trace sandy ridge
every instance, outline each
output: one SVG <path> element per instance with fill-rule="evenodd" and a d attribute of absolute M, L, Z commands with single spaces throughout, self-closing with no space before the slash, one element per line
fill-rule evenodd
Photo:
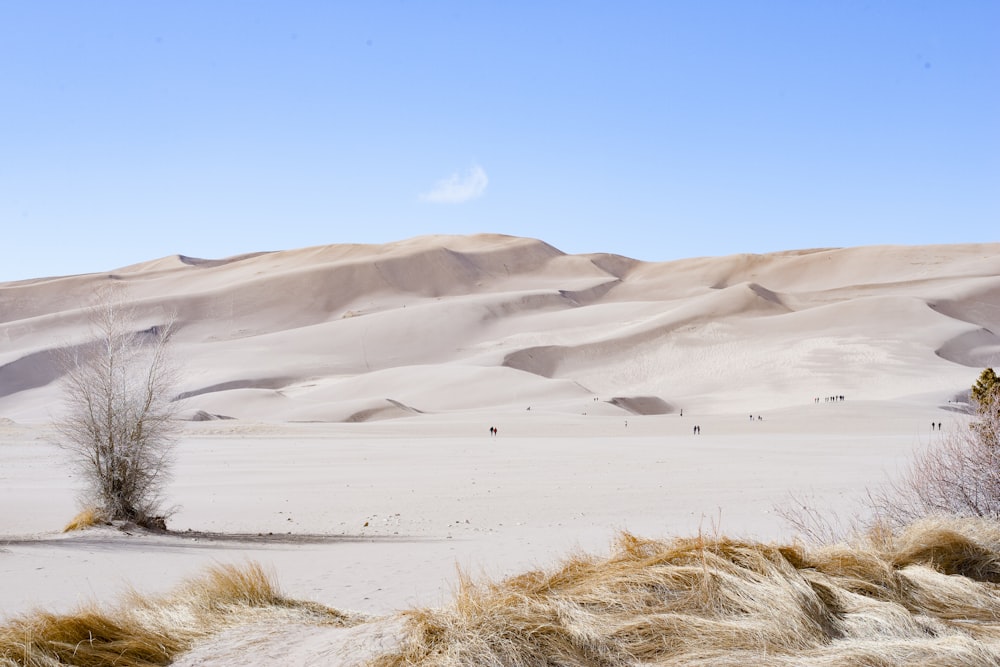
<path fill-rule="evenodd" d="M 813 393 L 848 392 L 859 398 L 884 398 L 964 386 L 970 369 L 991 364 L 1000 354 L 1000 244 L 824 249 L 647 263 L 611 255 L 567 255 L 541 241 L 497 235 L 429 236 L 379 246 L 336 245 L 208 260 L 176 256 L 99 274 L 0 284 L 0 414 L 25 422 L 51 419 L 57 376 L 51 353 L 68 342 L 86 339 L 84 306 L 96 286 L 111 281 L 128 285 L 149 325 L 177 314 L 177 347 L 186 371 L 182 390 L 191 411 L 260 421 L 385 419 L 430 412 L 528 408 L 580 414 L 613 397 L 652 396 L 671 406 L 708 408 L 708 395 L 733 403 L 733 409 L 795 405 Z"/>

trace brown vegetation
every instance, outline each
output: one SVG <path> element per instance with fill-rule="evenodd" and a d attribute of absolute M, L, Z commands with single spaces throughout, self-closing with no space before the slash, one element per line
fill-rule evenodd
<path fill-rule="evenodd" d="M 855 542 L 817 547 L 764 544 L 715 536 L 658 541 L 623 535 L 609 557 L 575 555 L 551 571 L 533 571 L 496 583 L 463 579 L 453 602 L 444 608 L 402 611 L 405 629 L 394 650 L 371 658 L 375 667 L 486 665 L 567 665 L 605 667 L 636 664 L 697 666 L 962 665 L 1000 665 L 1000 523 L 986 519 L 927 519 L 896 532 L 874 532 Z M 109 665 L 163 665 L 218 632 L 251 624 L 351 626 L 365 620 L 311 603 L 292 602 L 279 595 L 259 566 L 219 568 L 165 596 L 146 600 L 134 594 L 127 605 L 110 614 L 88 609 L 66 616 L 40 613 L 18 619 L 0 630 L 0 666 Z M 226 665 L 255 663 L 252 646 L 226 654 Z"/>
<path fill-rule="evenodd" d="M 661 542 L 624 535 L 609 558 L 576 556 L 553 572 L 532 572 L 498 583 L 477 584 L 465 579 L 451 607 L 406 612 L 409 636 L 398 652 L 376 659 L 378 667 L 410 665 L 740 665 L 996 665 L 1000 657 L 1000 525 L 991 521 L 971 520 L 927 520 L 896 534 L 876 534 L 859 543 L 812 549 L 702 537 Z"/>
<path fill-rule="evenodd" d="M 200 578 L 186 583 L 167 596 L 146 598 L 134 593 L 121 608 L 107 613 L 90 608 L 63 615 L 41 612 L 17 618 L 0 628 L 0 667 L 53 667 L 59 665 L 76 665 L 84 667 L 167 665 L 178 655 L 209 635 L 251 621 L 289 622 L 296 621 L 317 624 L 350 625 L 362 620 L 313 603 L 291 601 L 280 595 L 269 577 L 259 565 L 251 564 L 245 567 L 218 566 Z"/>
<path fill-rule="evenodd" d="M 100 525 L 107 523 L 107 518 L 102 510 L 94 507 L 88 507 L 83 509 L 64 527 L 63 532 L 70 532 L 84 529 Z"/>

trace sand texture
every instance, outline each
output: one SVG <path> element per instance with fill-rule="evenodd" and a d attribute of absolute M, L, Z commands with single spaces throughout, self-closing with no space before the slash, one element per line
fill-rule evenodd
<path fill-rule="evenodd" d="M 796 493 L 850 515 L 863 495 L 905 464 L 913 450 L 966 427 L 968 390 L 982 367 L 1000 365 L 1000 244 L 821 249 L 647 263 L 612 255 L 567 255 L 541 241 L 496 235 L 428 236 L 386 245 L 335 245 L 211 260 L 174 256 L 103 273 L 0 283 L 0 617 L 13 617 L 39 607 L 65 612 L 87 601 L 111 602 L 129 588 L 161 593 L 212 564 L 257 562 L 273 573 L 285 595 L 377 617 L 410 607 L 444 605 L 458 585 L 458 572 L 495 579 L 549 564 L 578 550 L 604 554 L 622 530 L 651 538 L 717 533 L 766 540 L 790 537 L 790 529 L 773 510 Z M 99 285 L 125 284 L 146 328 L 175 320 L 174 356 L 181 364 L 182 431 L 167 499 L 176 505 L 169 536 L 103 529 L 65 535 L 58 531 L 75 515 L 78 486 L 51 423 L 61 416 L 59 352 L 88 340 L 87 307 Z M 370 634 L 347 628 L 267 628 L 296 637 L 289 664 L 333 664 L 328 642 L 355 642 L 365 656 L 397 632 L 392 618 L 379 620 Z M 188 664 L 245 664 L 226 639 L 192 653 Z"/>
<path fill-rule="evenodd" d="M 566 255 L 539 240 L 486 235 L 470 237 L 424 237 L 382 246 L 328 246 L 207 261 L 175 256 L 100 274 L 0 284 L 0 415 L 19 422 L 47 421 L 55 414 L 53 348 L 79 343 L 86 337 L 85 312 L 95 286 L 112 281 L 127 285 L 149 326 L 177 317 L 176 351 L 187 369 L 181 390 L 190 411 L 257 422 L 368 421 L 432 413 L 541 410 L 575 414 L 675 413 L 681 409 L 739 413 L 802 404 L 815 396 L 840 395 L 873 400 L 966 388 L 971 370 L 989 365 L 1000 351 L 998 296 L 1000 289 L 1000 245 L 849 248 L 645 263 L 610 255 Z"/>

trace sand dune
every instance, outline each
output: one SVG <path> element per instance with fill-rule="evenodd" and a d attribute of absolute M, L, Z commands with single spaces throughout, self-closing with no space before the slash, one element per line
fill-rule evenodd
<path fill-rule="evenodd" d="M 569 256 L 540 241 L 495 235 L 463 237 L 429 236 L 379 246 L 335 245 L 210 260 L 173 256 L 98 274 L 0 284 L 0 414 L 21 421 L 45 421 L 53 417 L 58 376 L 51 351 L 86 338 L 85 307 L 95 287 L 110 281 L 127 285 L 149 326 L 177 316 L 177 352 L 186 370 L 181 391 L 188 409 L 263 422 L 305 418 L 357 420 L 365 414 L 402 418 L 422 412 L 487 411 L 502 406 L 583 413 L 593 398 L 647 396 L 673 406 L 740 411 L 751 404 L 773 408 L 798 404 L 814 395 L 849 392 L 857 399 L 886 398 L 937 391 L 950 395 L 967 385 L 971 370 L 995 362 L 1000 344 L 1000 244 L 824 249 L 647 263 L 606 254 Z M 306 386 L 344 387 L 355 402 L 351 409 L 316 409 L 317 402 L 344 400 L 344 394 L 304 390 Z M 580 401 L 569 401 L 560 381 L 580 387 Z M 409 404 L 414 410 L 386 410 L 386 398 Z"/>
<path fill-rule="evenodd" d="M 380 246 L 336 245 L 205 260 L 175 255 L 103 273 L 0 283 L 0 617 L 13 617 L 39 605 L 63 611 L 89 599 L 113 600 L 128 584 L 155 595 L 214 564 L 256 560 L 273 569 L 289 596 L 374 615 L 445 602 L 458 585 L 456 567 L 495 579 L 544 566 L 580 548 L 601 554 L 621 530 L 652 537 L 702 534 L 710 529 L 768 540 L 789 535 L 773 508 L 793 494 L 811 496 L 848 517 L 865 493 L 903 465 L 915 447 L 967 429 L 964 399 L 982 367 L 1000 363 L 1000 244 L 826 249 L 648 263 L 608 254 L 567 255 L 541 241 L 495 235 L 422 237 Z M 184 424 L 168 501 L 177 504 L 169 535 L 57 535 L 74 513 L 77 485 L 48 423 L 60 413 L 58 352 L 88 342 L 87 305 L 101 284 L 126 284 L 145 328 L 175 319 Z M 246 664 L 255 642 L 286 635 L 298 643 L 290 664 L 327 659 L 346 644 L 372 639 L 284 624 L 240 628 L 192 651 L 187 664 Z M 844 403 L 815 399 L 846 394 Z"/>

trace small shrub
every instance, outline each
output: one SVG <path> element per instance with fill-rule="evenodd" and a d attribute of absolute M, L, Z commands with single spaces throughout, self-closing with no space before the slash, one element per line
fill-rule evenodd
<path fill-rule="evenodd" d="M 248 623 L 304 623 L 345 627 L 356 624 L 364 619 L 311 602 L 298 602 L 285 598 L 278 592 L 272 579 L 258 564 L 251 563 L 243 567 L 223 565 L 211 569 L 201 577 L 184 583 L 167 595 L 148 597 L 133 592 L 122 607 L 107 611 L 88 606 L 68 615 L 38 611 L 13 619 L 0 627 L 0 667 L 56 667 L 60 665 L 138 667 L 169 664 L 199 641 L 225 629 Z"/>
<path fill-rule="evenodd" d="M 881 519 L 898 526 L 927 516 L 944 515 L 1000 519 L 1000 408 L 1000 386 L 992 369 L 986 369 L 971 390 L 977 414 L 967 429 L 961 429 L 949 434 L 940 443 L 933 443 L 919 452 L 901 478 L 871 496 L 872 508 Z"/>
<path fill-rule="evenodd" d="M 121 290 L 110 289 L 98 294 L 98 303 L 89 311 L 93 339 L 89 343 L 68 348 L 61 361 L 66 415 L 57 424 L 60 440 L 56 443 L 69 452 L 86 484 L 85 504 L 99 508 L 107 519 L 141 522 L 161 514 L 161 493 L 170 476 L 172 450 L 177 430 L 175 418 L 178 406 L 172 400 L 177 371 L 168 354 L 171 324 L 143 328 L 135 311 Z"/>

